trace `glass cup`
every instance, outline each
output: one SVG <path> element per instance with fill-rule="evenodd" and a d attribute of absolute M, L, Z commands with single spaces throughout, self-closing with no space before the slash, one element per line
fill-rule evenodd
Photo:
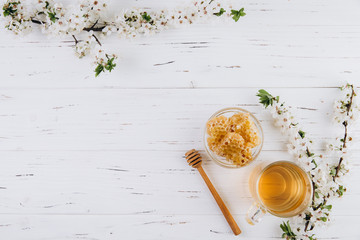
<path fill-rule="evenodd" d="M 252 149 L 252 156 L 253 160 L 250 162 L 252 162 L 257 158 L 260 153 L 261 152 L 264 140 L 264 136 L 263 131 L 261 125 L 259 121 L 253 114 L 246 110 L 238 107 L 231 107 L 229 108 L 225 108 L 218 111 L 213 114 L 208 120 L 208 121 L 216 117 L 223 116 L 230 117 L 237 113 L 248 113 L 258 132 L 261 141 L 260 145 L 259 145 Z M 231 162 L 224 157 L 219 156 L 210 150 L 210 149 L 207 142 L 207 138 L 209 137 L 206 130 L 206 126 L 205 125 L 204 134 L 204 139 L 203 141 L 205 146 L 205 150 L 208 155 L 213 160 L 218 164 L 221 166 L 229 168 L 238 168 L 243 167 L 240 165 L 236 165 Z"/>
<path fill-rule="evenodd" d="M 256 167 L 252 172 L 250 176 L 249 183 L 250 191 L 255 201 L 250 208 L 247 213 L 246 219 L 249 224 L 253 225 L 261 220 L 265 213 L 268 212 L 273 215 L 284 218 L 295 216 L 303 212 L 311 204 L 313 188 L 311 180 L 308 174 L 304 170 L 294 163 L 287 161 L 277 161 L 268 165 L 262 164 Z"/>

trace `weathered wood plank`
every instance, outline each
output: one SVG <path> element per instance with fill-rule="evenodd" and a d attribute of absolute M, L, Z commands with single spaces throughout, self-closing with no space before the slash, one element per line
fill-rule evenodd
<path fill-rule="evenodd" d="M 171 214 L 180 215 L 218 214 L 219 210 L 202 179 L 194 169 L 190 168 L 183 157 L 185 152 L 171 151 L 17 151 L 1 151 L 2 167 L 0 171 L 0 214 L 107 214 L 132 215 L 142 213 L 170 215 Z M 264 151 L 255 162 L 246 167 L 239 169 L 226 169 L 215 164 L 203 153 L 205 170 L 211 179 L 231 211 L 236 214 L 245 214 L 252 202 L 251 196 L 248 188 L 248 179 L 251 171 L 256 165 L 265 161 L 291 160 L 291 156 L 285 152 L 271 151 Z M 348 206 L 355 206 L 360 200 L 359 174 L 360 166 L 356 159 L 360 158 L 360 151 L 353 155 L 353 162 L 350 175 L 345 184 L 349 189 L 342 200 L 334 204 L 334 216 L 360 216 L 359 212 Z"/>
<path fill-rule="evenodd" d="M 152 150 L 184 150 L 203 147 L 202 139 L 205 124 L 208 118 L 216 111 L 224 107 L 239 106 L 254 112 L 262 123 L 265 135 L 264 150 L 285 150 L 284 138 L 274 126 L 269 112 L 265 111 L 259 104 L 256 95 L 257 89 L 193 89 L 161 90 L 83 89 L 73 89 L 19 90 L 1 90 L 0 121 L 2 128 L 0 142 L 0 150 Z M 331 122 L 332 102 L 338 93 L 338 89 L 285 89 L 268 89 L 274 94 L 279 95 L 291 105 L 295 107 L 295 111 L 304 127 L 314 139 L 319 140 L 319 148 L 323 147 L 324 140 L 333 136 L 339 129 L 333 127 Z"/>
<path fill-rule="evenodd" d="M 76 239 L 82 239 L 101 240 L 106 239 L 113 240 L 120 238 L 146 240 L 177 239 L 181 240 L 186 239 L 235 239 L 222 215 L 207 215 L 203 216 L 191 215 L 137 215 L 113 216 L 109 215 L 97 216 L 83 216 L 75 215 L 71 216 L 61 215 L 56 216 L 42 215 L 1 215 L 1 221 L 0 234 L 3 236 L 10 236 L 14 239 L 34 240 L 43 239 L 61 240 Z M 239 238 L 248 240 L 259 239 L 280 239 L 281 234 L 279 226 L 280 220 L 273 221 L 271 217 L 265 217 L 263 222 L 256 226 L 251 226 L 245 222 L 243 215 L 234 215 L 243 231 Z M 360 236 L 356 231 L 353 231 L 351 224 L 345 224 L 340 228 L 339 224 L 342 222 L 356 222 L 357 218 L 351 217 L 339 216 L 337 221 L 328 229 L 320 229 L 320 233 L 324 237 L 318 238 L 324 240 L 342 239 L 349 240 L 357 240 Z"/>

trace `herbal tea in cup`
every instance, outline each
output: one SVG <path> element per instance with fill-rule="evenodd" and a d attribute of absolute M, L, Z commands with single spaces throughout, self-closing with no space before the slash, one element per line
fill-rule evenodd
<path fill-rule="evenodd" d="M 252 173 L 249 180 L 250 190 L 255 202 L 248 211 L 247 216 L 247 221 L 252 225 L 260 221 L 262 216 L 267 212 L 279 217 L 291 217 L 299 214 L 305 210 L 310 205 L 312 197 L 312 183 L 307 173 L 301 168 L 292 162 L 284 161 L 278 161 L 265 166 L 258 166 Z"/>

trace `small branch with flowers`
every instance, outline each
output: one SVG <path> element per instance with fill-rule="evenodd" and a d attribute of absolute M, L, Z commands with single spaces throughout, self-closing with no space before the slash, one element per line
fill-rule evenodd
<path fill-rule="evenodd" d="M 117 55 L 106 53 L 99 39 L 110 35 L 116 33 L 123 38 L 132 38 L 142 35 L 149 35 L 160 32 L 170 27 L 174 27 L 178 25 L 192 24 L 201 20 L 207 21 L 212 18 L 231 18 L 236 22 L 242 17 L 246 15 L 243 8 L 236 10 L 231 5 L 223 6 L 220 1 L 212 0 L 198 0 L 187 6 L 171 10 L 151 11 L 140 9 L 123 10 L 118 14 L 114 16 L 110 16 L 108 9 L 108 5 L 106 0 L 80 0 L 78 5 L 65 7 L 61 4 L 50 0 L 45 1 L 41 0 L 34 0 L 30 1 L 20 0 L 7 0 L 2 7 L 2 19 L 5 24 L 5 28 L 17 35 L 21 35 L 30 32 L 35 25 L 39 25 L 44 34 L 60 37 L 69 36 L 73 38 L 75 43 L 75 53 L 80 58 L 90 55 L 94 58 L 95 70 L 95 77 L 106 71 L 111 72 L 116 66 Z M 82 39 L 78 40 L 78 35 L 83 35 Z"/>
<path fill-rule="evenodd" d="M 329 222 L 332 205 L 328 203 L 334 198 L 343 196 L 346 188 L 342 183 L 342 178 L 348 171 L 347 164 L 349 144 L 352 142 L 352 138 L 349 134 L 349 127 L 353 125 L 358 115 L 360 108 L 357 102 L 357 98 L 356 87 L 349 83 L 340 88 L 342 95 L 334 104 L 334 119 L 336 123 L 343 127 L 344 133 L 343 138 L 336 138 L 333 143 L 328 144 L 327 149 L 329 150 L 327 155 L 319 154 L 315 153 L 312 140 L 307 135 L 300 126 L 291 112 L 291 107 L 288 107 L 285 103 L 281 103 L 279 97 L 274 97 L 265 90 L 259 90 L 258 95 L 261 104 L 266 108 L 269 108 L 277 126 L 281 127 L 281 132 L 289 137 L 287 146 L 290 153 L 294 156 L 297 163 L 308 173 L 312 180 L 313 190 L 312 204 L 304 213 L 291 219 L 287 222 L 280 225 L 283 232 L 282 237 L 289 240 L 304 239 L 314 240 L 316 238 L 313 232 L 316 226 Z"/>

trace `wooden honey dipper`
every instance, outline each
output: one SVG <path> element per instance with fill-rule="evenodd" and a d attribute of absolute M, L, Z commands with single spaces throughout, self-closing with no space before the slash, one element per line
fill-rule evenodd
<path fill-rule="evenodd" d="M 202 158 L 199 152 L 194 149 L 193 149 L 184 154 L 186 155 L 185 156 L 189 165 L 197 169 L 205 182 L 217 203 L 232 230 L 235 235 L 240 235 L 241 231 L 233 217 L 218 193 L 203 169 L 201 165 L 202 163 Z"/>

